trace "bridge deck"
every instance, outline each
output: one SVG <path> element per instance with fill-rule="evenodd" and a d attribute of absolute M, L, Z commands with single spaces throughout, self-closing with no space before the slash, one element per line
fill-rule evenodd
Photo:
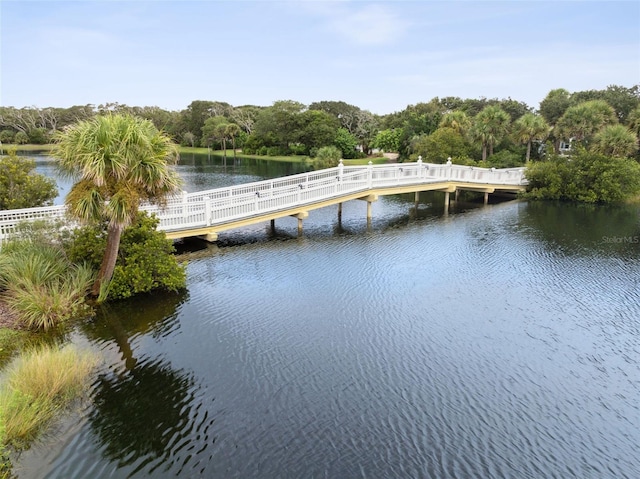
<path fill-rule="evenodd" d="M 307 216 L 309 211 L 355 199 L 365 199 L 370 202 L 383 195 L 437 190 L 451 193 L 459 189 L 493 193 L 497 191 L 517 192 L 525 189 L 524 168 L 501 169 L 487 169 L 456 165 L 425 164 L 420 161 L 413 163 L 359 166 L 343 166 L 279 178 L 193 193 L 185 193 L 171 199 L 164 208 L 146 204 L 141 208 L 156 214 L 160 220 L 159 229 L 165 232 L 168 238 L 180 238 L 205 235 L 214 240 L 220 232 L 287 216 L 296 216 L 300 221 Z M 13 232 L 20 221 L 31 221 L 41 219 L 56 219 L 65 222 L 65 206 L 0 211 L 0 240 Z"/>

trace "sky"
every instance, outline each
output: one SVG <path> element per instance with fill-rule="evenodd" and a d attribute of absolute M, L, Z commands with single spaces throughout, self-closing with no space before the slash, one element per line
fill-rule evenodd
<path fill-rule="evenodd" d="M 118 103 L 133 106 L 157 106 L 169 110 L 183 110 L 194 100 L 221 101 L 235 106 L 250 105 L 268 106 L 279 100 L 293 100 L 306 105 L 323 100 L 342 101 L 379 115 L 405 110 L 407 106 L 443 97 L 515 99 L 536 109 L 550 90 L 562 87 L 570 92 L 640 84 L 640 1 L 431 1 L 427 0 L 349 1 L 201 0 L 111 1 L 0 0 L 0 106 L 29 107 L 69 107 L 75 105 Z"/>

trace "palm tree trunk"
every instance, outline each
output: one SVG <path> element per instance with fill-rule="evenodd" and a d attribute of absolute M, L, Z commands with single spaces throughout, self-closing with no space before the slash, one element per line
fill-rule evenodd
<path fill-rule="evenodd" d="M 482 160 L 485 161 L 486 161 L 487 157 L 487 146 L 486 142 L 483 142 L 482 149 Z"/>
<path fill-rule="evenodd" d="M 102 285 L 110 281 L 114 271 L 119 249 L 121 235 L 123 230 L 123 226 L 119 224 L 114 224 L 110 223 L 107 229 L 107 242 L 106 249 L 97 278 L 93 285 L 91 293 L 95 298 L 99 296 Z"/>
<path fill-rule="evenodd" d="M 530 141 L 528 141 L 527 146 L 526 158 L 526 162 L 529 162 L 530 158 L 531 146 L 532 142 Z"/>

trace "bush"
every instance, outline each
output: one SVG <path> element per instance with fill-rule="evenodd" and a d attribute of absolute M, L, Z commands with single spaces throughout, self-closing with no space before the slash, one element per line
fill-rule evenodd
<path fill-rule="evenodd" d="M 529 181 L 527 197 L 537 199 L 548 199 L 583 202 L 588 203 L 607 203 L 620 202 L 630 198 L 640 193 L 640 164 L 629 158 L 613 158 L 581 149 L 571 159 L 555 156 L 546 161 L 534 163 L 527 169 L 526 176 Z"/>
<path fill-rule="evenodd" d="M 339 162 L 341 158 L 341 150 L 334 146 L 326 146 L 318 149 L 316 156 L 313 162 L 314 169 L 318 170 L 321 169 L 329 168 L 338 166 Z"/>
<path fill-rule="evenodd" d="M 109 288 L 108 299 L 124 299 L 140 293 L 145 293 L 157 289 L 176 291 L 184 288 L 186 284 L 186 273 L 173 254 L 175 250 L 171 241 L 166 239 L 164 233 L 157 231 L 158 219 L 140 211 L 135 223 L 123 232 L 115 269 Z M 96 271 L 99 269 L 106 246 L 106 227 L 87 227 L 75 230 L 68 249 L 69 256 L 74 261 L 83 259 L 89 262 Z"/>
<path fill-rule="evenodd" d="M 73 266 L 60 247 L 20 240 L 10 242 L 4 247 L 0 256 L 0 290 L 4 290 L 3 295 L 8 306 L 15 311 L 23 324 L 30 329 L 48 330 L 57 326 L 69 319 L 90 313 L 85 298 L 93 279 L 93 270 L 83 262 Z"/>
<path fill-rule="evenodd" d="M 57 188 L 54 180 L 43 175 L 34 173 L 35 169 L 35 161 L 29 158 L 17 156 L 15 148 L 10 150 L 8 156 L 0 157 L 0 209 L 13 209 L 35 207 L 51 204 L 53 199 L 57 196 Z"/>
<path fill-rule="evenodd" d="M 87 379 L 97 363 L 97 358 L 89 353 L 81 353 L 70 345 L 61 349 L 50 346 L 46 346 L 24 352 L 9 365 L 5 382 L 0 393 L 0 444 L 13 446 L 18 449 L 26 448 L 60 408 L 65 407 L 73 400 L 83 393 L 87 386 Z"/>

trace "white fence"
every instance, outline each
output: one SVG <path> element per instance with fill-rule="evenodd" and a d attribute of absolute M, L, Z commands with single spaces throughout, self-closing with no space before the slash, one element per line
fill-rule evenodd
<path fill-rule="evenodd" d="M 473 185 L 512 186 L 526 185 L 525 168 L 490 169 L 448 164 L 430 164 L 419 161 L 415 163 L 359 166 L 345 166 L 341 163 L 338 167 L 262 181 L 192 193 L 183 193 L 170 199 L 165 207 L 144 204 L 141 208 L 158 216 L 160 231 L 171 232 L 206 227 L 250 217 L 293 208 L 370 190 L 448 181 Z M 47 207 L 0 211 L 0 241 L 15 232 L 17 224 L 22 221 L 48 220 L 64 220 L 66 211 L 64 206 Z"/>

